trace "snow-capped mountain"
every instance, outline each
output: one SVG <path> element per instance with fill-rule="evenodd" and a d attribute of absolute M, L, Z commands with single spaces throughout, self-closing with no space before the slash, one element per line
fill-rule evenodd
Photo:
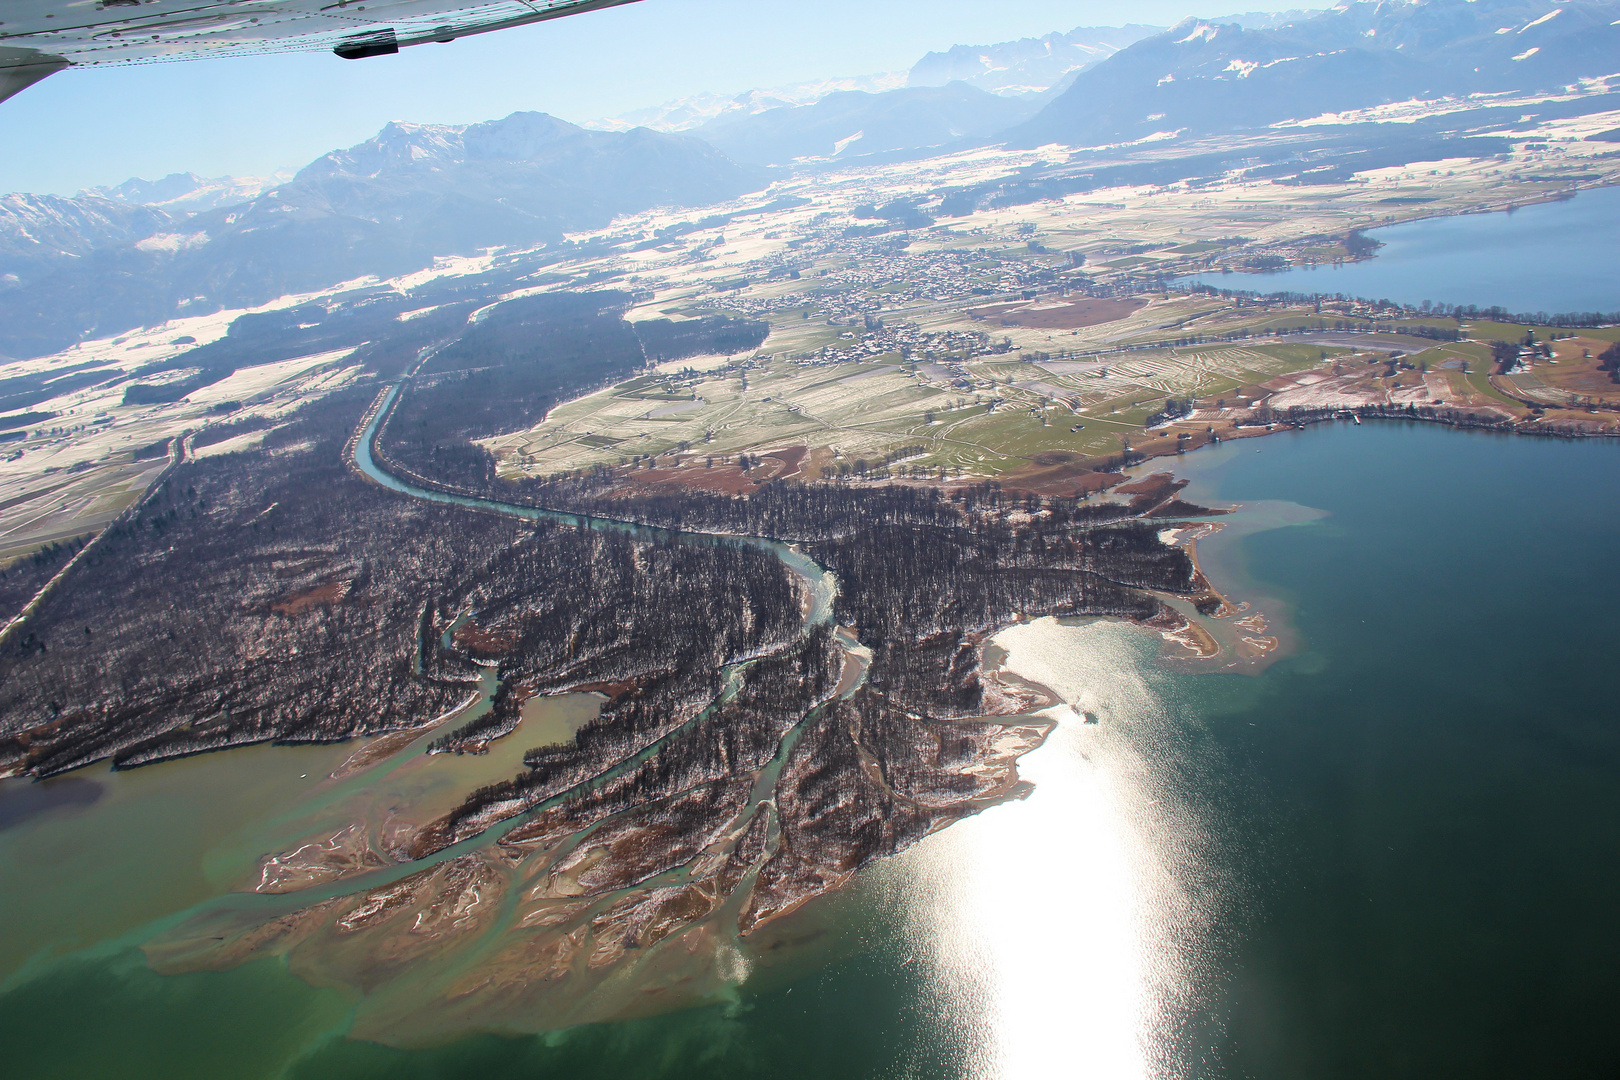
<path fill-rule="evenodd" d="M 1620 72 L 1620 1 L 1576 0 L 1559 5 L 1521 0 L 1357 0 L 1310 18 L 1267 29 L 1249 29 L 1237 23 L 1190 19 L 1164 33 L 1144 39 L 1079 74 L 1071 86 L 1010 137 L 1016 145 L 1066 144 L 1084 146 L 1128 141 L 1162 133 L 1238 130 L 1400 101 L 1497 92 L 1555 91 L 1578 81 Z"/>
<path fill-rule="evenodd" d="M 1039 104 L 1016 97 L 1000 96 L 959 81 L 940 87 L 909 87 L 875 94 L 853 91 L 834 93 L 810 104 L 780 107 L 757 114 L 727 117 L 694 130 L 693 134 L 711 143 L 738 162 L 763 165 L 786 165 L 802 159 L 836 158 L 840 160 L 874 154 L 941 147 L 967 140 L 983 140 L 997 135 L 1032 114 Z"/>
<path fill-rule="evenodd" d="M 189 172 L 170 174 L 156 181 L 133 178 L 115 186 L 93 188 L 80 192 L 80 196 L 95 196 L 127 204 L 151 206 L 176 214 L 198 213 L 248 201 L 294 175 L 290 170 L 261 177 L 229 177 L 204 178 Z"/>
<path fill-rule="evenodd" d="M 24 357 L 57 350 L 92 332 L 108 333 L 163 321 L 182 308 L 193 313 L 252 304 L 366 275 L 393 275 L 429 266 L 435 257 L 556 241 L 567 231 L 604 225 L 618 215 L 657 206 L 706 205 L 765 186 L 763 178 L 695 138 L 641 129 L 625 133 L 593 132 L 539 113 L 519 113 L 498 121 L 460 127 L 391 123 L 366 142 L 324 155 L 284 182 L 244 202 L 186 216 L 94 196 L 68 200 L 17 195 L 0 204 L 0 256 L 28 244 L 53 258 L 15 258 L 14 279 L 0 288 L 0 353 Z"/>
<path fill-rule="evenodd" d="M 756 89 L 733 95 L 706 93 L 681 98 L 656 106 L 632 111 L 616 117 L 589 121 L 582 126 L 599 130 L 624 131 L 641 126 L 664 132 L 685 132 L 715 121 L 755 115 L 774 109 L 812 104 L 834 93 L 847 92 L 881 93 L 907 85 L 907 74 L 897 72 L 872 75 L 811 81 L 765 89 Z"/>
<path fill-rule="evenodd" d="M 174 217 L 160 209 L 130 205 L 97 196 L 72 198 L 47 195 L 11 194 L 0 196 L 0 286 L 18 284 L 40 266 L 81 256 L 108 244 L 140 239 L 169 226 Z"/>
<path fill-rule="evenodd" d="M 929 53 L 908 72 L 908 86 L 936 86 L 957 80 L 999 94 L 1038 94 L 1052 89 L 1074 74 L 1102 62 L 1133 43 L 1165 31 L 1163 26 L 1129 24 L 1119 27 L 1079 27 L 1070 31 L 988 45 L 958 45 L 947 51 Z M 1222 16 L 1209 21 L 1258 30 L 1270 29 L 1318 16 L 1318 10 L 1290 10 L 1278 12 L 1252 12 Z"/>
<path fill-rule="evenodd" d="M 1081 27 L 1068 32 L 983 46 L 958 45 L 947 51 L 927 53 L 907 74 L 908 86 L 941 86 L 954 81 L 965 82 L 980 89 L 1000 94 L 1030 94 L 1048 90 L 1072 72 L 1097 64 L 1139 40 L 1163 31 L 1163 27 L 1132 24 L 1122 27 Z"/>

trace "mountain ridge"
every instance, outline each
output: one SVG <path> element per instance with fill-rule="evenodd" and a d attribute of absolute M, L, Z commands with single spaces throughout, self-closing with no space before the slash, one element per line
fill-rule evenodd
<path fill-rule="evenodd" d="M 172 173 L 154 181 L 133 177 L 120 184 L 82 190 L 77 195 L 100 197 L 131 205 L 153 206 L 171 213 L 198 213 L 246 201 L 291 178 L 291 171 L 283 171 L 269 176 L 255 177 L 226 176 L 206 178 L 190 172 Z"/>
<path fill-rule="evenodd" d="M 984 46 L 958 44 L 947 51 L 928 53 L 908 71 L 907 86 L 941 86 L 957 80 L 994 93 L 1032 94 L 1049 89 L 1073 71 L 1082 70 L 1104 60 L 1137 41 L 1163 31 L 1163 27 L 1132 23 L 1122 27 L 1078 27 L 1066 33 L 1058 32 Z"/>
<path fill-rule="evenodd" d="M 958 80 L 941 87 L 909 87 L 876 94 L 854 91 L 834 93 L 812 104 L 780 108 L 740 118 L 719 120 L 695 129 L 693 133 L 740 163 L 759 165 L 785 165 L 806 159 L 844 159 L 869 154 L 940 147 L 962 140 L 981 140 L 992 137 L 1030 115 L 1038 105 L 1017 98 L 997 95 Z"/>
<path fill-rule="evenodd" d="M 436 257 L 558 242 L 567 231 L 602 226 L 618 215 L 659 206 L 705 205 L 764 187 L 764 175 L 740 166 L 698 139 L 638 129 L 622 133 L 592 132 L 545 114 L 517 112 L 501 120 L 458 126 L 392 123 L 361 144 L 324 154 L 292 177 L 247 201 L 183 217 L 96 197 L 62 202 L 106 210 L 110 223 L 118 215 L 150 214 L 148 229 L 110 224 L 66 237 L 77 246 L 70 258 L 19 260 L 11 281 L 0 284 L 0 353 L 27 357 L 56 351 L 84 338 L 161 322 L 183 309 L 190 313 L 246 306 L 367 276 L 390 276 L 424 268 Z"/>
<path fill-rule="evenodd" d="M 1551 10 L 1522 0 L 1427 0 L 1405 3 L 1353 0 L 1311 18 L 1265 30 L 1195 18 L 1132 45 L 1087 70 L 1030 121 L 1006 133 L 1010 146 L 1030 147 L 1053 143 L 1083 146 L 1124 142 L 1162 133 L 1202 134 L 1251 128 L 1411 99 L 1510 91 L 1555 90 L 1579 78 L 1613 74 L 1620 66 L 1620 4 L 1610 0 L 1573 0 Z"/>

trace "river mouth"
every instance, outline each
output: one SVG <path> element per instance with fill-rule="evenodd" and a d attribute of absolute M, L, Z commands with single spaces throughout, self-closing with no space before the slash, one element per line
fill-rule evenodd
<path fill-rule="evenodd" d="M 864 686 L 873 655 L 848 628 L 827 631 L 838 580 L 791 545 L 755 537 L 675 532 L 627 522 L 496 503 L 404 484 L 374 465 L 371 449 L 398 387 L 385 393 L 351 445 L 356 467 L 405 494 L 492 512 L 691 544 L 748 546 L 767 550 L 803 583 L 805 642 L 816 636 L 838 659 L 823 694 L 785 728 L 776 752 L 760 769 L 680 793 L 682 798 L 737 800 L 731 823 L 669 869 L 604 889 L 596 882 L 614 819 L 551 835 L 545 817 L 616 782 L 685 728 L 682 724 L 629 758 L 521 813 L 422 852 L 416 839 L 454 804 L 459 788 L 499 780 L 521 768 L 530 743 L 564 744 L 599 699 L 576 695 L 549 700 L 554 712 L 578 707 L 583 716 L 529 714 L 516 733 L 488 742 L 482 754 L 423 756 L 442 727 L 477 715 L 492 698 L 499 673 L 486 666 L 477 696 L 432 725 L 298 761 L 274 813 L 253 812 L 229 833 L 229 858 L 209 852 L 214 879 L 236 890 L 128 929 L 118 949 L 138 944 L 152 970 L 177 978 L 263 970 L 260 961 L 274 959 L 312 986 L 340 987 L 359 1004 L 344 1026 L 349 1037 L 409 1047 L 431 1047 L 474 1030 L 514 1033 L 561 1030 L 586 1022 L 624 1021 L 737 998 L 739 987 L 780 948 L 799 953 L 797 911 L 809 898 L 846 884 L 855 866 L 786 898 L 786 910 L 755 912 L 760 853 L 780 828 L 777 782 L 800 740 Z M 1017 779 L 1016 761 L 1050 734 L 1051 722 L 1015 717 L 962 717 L 950 739 L 985 740 L 991 754 L 967 786 L 978 793 L 935 827 L 1029 792 Z M 692 722 L 740 702 L 754 671 L 773 663 L 785 647 L 734 661 L 722 671 L 722 692 Z M 638 942 L 603 934 L 644 907 L 679 933 L 662 946 L 659 922 Z M 717 866 L 725 875 L 747 849 L 724 890 L 703 894 Z M 859 762 L 894 798 L 913 798 L 888 787 L 874 758 Z M 749 926 L 780 918 L 782 925 L 745 944 Z M 1039 693 L 1008 683 L 1009 701 Z M 580 953 L 588 922 L 595 952 Z M 244 853 L 270 851 L 244 869 Z"/>
<path fill-rule="evenodd" d="M 349 445 L 352 465 L 373 481 L 412 497 L 494 513 L 687 544 L 759 547 L 776 558 L 799 581 L 804 622 L 800 646 L 825 641 L 840 658 L 833 689 L 785 727 L 775 756 L 755 772 L 702 785 L 661 801 L 722 800 L 731 822 L 665 869 L 604 886 L 599 881 L 610 853 L 624 862 L 620 848 L 685 842 L 655 821 L 633 826 L 622 840 L 606 840 L 636 809 L 559 830 L 547 821 L 612 787 L 684 732 L 742 699 L 755 672 L 798 647 L 779 646 L 722 667 L 718 695 L 701 711 L 622 760 L 600 763 L 594 776 L 469 831 L 433 841 L 467 792 L 521 773 L 534 749 L 567 745 L 604 699 L 599 693 L 524 700 L 517 729 L 482 741 L 452 769 L 438 765 L 436 728 L 388 737 L 389 757 L 364 747 L 331 774 L 330 784 L 359 785 L 350 796 L 327 795 L 318 820 L 299 821 L 300 839 L 261 860 L 250 901 L 204 905 L 142 945 L 154 970 L 174 975 L 232 970 L 263 957 L 280 957 L 311 984 L 343 986 L 362 997 L 349 1034 L 393 1045 L 430 1046 L 472 1030 L 528 1032 L 663 1013 L 730 996 L 753 967 L 741 941 L 763 852 L 778 828 L 775 785 L 805 727 L 819 722 L 826 705 L 852 696 L 865 682 L 871 653 L 848 631 L 826 633 L 838 580 L 795 547 L 763 538 L 667 530 L 631 522 L 502 503 L 405 482 L 377 465 L 375 447 L 404 383 L 385 390 Z M 501 675 L 485 666 L 477 698 L 454 719 L 475 718 L 495 699 Z M 445 643 L 471 624 L 463 614 L 442 634 Z"/>
<path fill-rule="evenodd" d="M 0 1028 L 20 1074 L 154 1076 L 552 1075 L 645 1076 L 652 1058 L 666 1075 L 1042 1077 L 1060 1069 L 1110 1076 L 1367 1075 L 1396 1051 L 1444 1076 L 1491 1072 L 1493 1060 L 1532 1072 L 1552 1031 L 1574 1061 L 1600 1066 L 1611 1050 L 1590 1006 L 1609 999 L 1602 957 L 1568 963 L 1576 941 L 1608 941 L 1617 808 L 1604 656 L 1620 604 L 1606 567 L 1619 510 L 1591 492 L 1614 490 L 1620 461 L 1607 443 L 1515 439 L 1403 424 L 1325 425 L 1285 437 L 1287 454 L 1235 445 L 1184 459 L 1195 493 L 1281 525 L 1205 547 L 1206 566 L 1233 595 L 1285 602 L 1301 637 L 1295 651 L 1253 678 L 1183 671 L 1162 662 L 1157 638 L 1118 623 L 1035 621 L 999 635 L 1009 668 L 1058 692 L 1055 734 L 1026 760 L 1031 796 L 954 825 L 768 928 L 750 952 L 701 969 L 651 963 L 600 997 L 625 1019 L 527 1035 L 516 1021 L 501 1036 L 397 1038 L 386 1027 L 407 1005 L 358 1027 L 354 992 L 312 985 L 275 957 L 220 971 L 158 976 L 136 947 L 252 876 L 280 810 L 321 797 L 357 746 L 252 747 L 124 772 L 75 774 L 103 788 L 96 802 L 64 801 L 0 831 L 0 864 L 50 866 L 50 875 L 0 875 L 7 969 Z M 1523 492 L 1522 513 L 1501 514 L 1502 489 Z M 643 978 L 660 993 L 613 997 Z M 407 1051 L 352 1037 L 370 1034 L 411 1044 Z M 1493 1021 L 1508 1002 L 1524 1023 Z M 1356 1037 L 1372 1027 L 1387 1033 L 1377 1046 Z"/>

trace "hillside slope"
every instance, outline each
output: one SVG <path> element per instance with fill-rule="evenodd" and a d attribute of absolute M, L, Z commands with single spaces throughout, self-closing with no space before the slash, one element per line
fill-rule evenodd
<path fill-rule="evenodd" d="M 497 121 L 463 127 L 391 124 L 366 143 L 327 154 L 300 171 L 294 179 L 243 203 L 181 218 L 104 199 L 64 200 L 86 216 L 92 208 L 106 211 L 105 241 L 81 243 L 76 256 L 0 291 L 0 353 L 27 356 L 56 351 L 90 334 L 106 334 L 163 321 L 182 309 L 191 314 L 250 305 L 368 275 L 392 276 L 430 265 L 434 257 L 559 241 L 566 231 L 601 226 L 620 214 L 662 205 L 693 206 L 724 200 L 763 186 L 763 179 L 699 140 L 640 129 L 623 133 L 591 132 L 540 113 L 519 113 Z"/>
<path fill-rule="evenodd" d="M 1031 120 L 1008 134 L 1013 146 L 1033 146 L 1056 142 L 1082 146 L 1130 141 L 1161 133 L 1201 134 L 1244 129 L 1417 98 L 1564 89 L 1581 79 L 1614 74 L 1620 65 L 1620 2 L 1577 2 L 1550 9 L 1546 0 L 1430 0 L 1424 3 L 1352 2 L 1313 18 L 1271 29 L 1253 30 L 1237 25 L 1189 19 L 1171 30 L 1135 44 L 1081 74 L 1068 89 Z"/>

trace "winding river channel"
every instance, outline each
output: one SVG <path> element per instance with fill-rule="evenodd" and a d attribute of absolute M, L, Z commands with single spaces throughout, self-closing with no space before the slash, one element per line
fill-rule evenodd
<path fill-rule="evenodd" d="M 353 992 L 297 978 L 277 956 L 220 971 L 158 975 L 140 947 L 197 914 L 237 905 L 268 913 L 310 899 L 236 893 L 265 854 L 349 813 L 375 790 L 451 800 L 515 760 L 401 752 L 366 771 L 342 774 L 355 746 L 256 746 L 117 773 L 92 768 L 39 785 L 0 782 L 0 1034 L 9 1074 L 34 1078 L 414 1080 L 913 1077 L 1007 1080 L 1061 1076 L 1121 1078 L 1601 1075 L 1620 1061 L 1611 1008 L 1620 995 L 1612 898 L 1620 887 L 1620 733 L 1613 708 L 1612 643 L 1620 633 L 1620 578 L 1613 573 L 1613 537 L 1620 534 L 1620 449 L 1608 442 L 1535 439 L 1390 423 L 1329 426 L 1198 451 L 1177 462 L 1194 500 L 1240 504 L 1224 531 L 1199 546 L 1206 572 L 1292 634 L 1292 649 L 1256 675 L 1165 664 L 1156 637 L 1117 622 L 1038 620 L 997 635 L 1009 668 L 1058 692 L 1057 730 L 1022 766 L 1035 792 L 945 829 L 780 922 L 738 956 L 730 989 L 696 1007 L 530 1035 L 473 1035 L 410 1051 L 350 1037 L 363 1002 Z"/>
<path fill-rule="evenodd" d="M 577 514 L 437 490 L 409 482 L 382 468 L 376 460 L 375 445 L 409 376 L 387 390 L 350 446 L 353 467 L 378 484 L 413 498 L 529 520 L 550 520 L 576 526 L 623 531 L 642 539 L 674 541 L 679 543 L 748 545 L 770 553 L 801 581 L 809 601 L 805 608 L 804 630 L 831 622 L 840 585 L 836 575 L 790 544 L 763 537 L 667 529 L 627 520 Z M 737 692 L 743 672 L 759 658 L 751 656 L 722 668 L 723 691 L 709 707 L 687 722 L 593 778 L 535 806 L 535 812 L 557 805 L 585 789 L 601 785 L 653 757 L 661 747 L 685 730 L 703 721 Z M 338 894 L 351 894 L 496 843 L 530 816 L 516 816 L 427 858 L 391 869 L 374 880 L 348 881 Z M 807 722 L 815 720 L 826 702 L 816 704 L 785 735 L 775 756 L 759 774 L 751 797 L 740 817 L 745 820 L 772 796 L 776 780 Z M 833 637 L 843 653 L 844 676 L 840 681 L 840 696 L 848 698 L 864 686 L 870 654 L 847 628 L 838 628 Z M 684 867 L 644 883 L 653 886 L 684 882 Z M 487 699 L 493 687 L 485 687 L 480 696 Z M 304 893 L 302 899 L 325 899 Z"/>
<path fill-rule="evenodd" d="M 262 875 L 267 888 L 222 896 L 186 914 L 177 936 L 182 949 L 191 948 L 213 928 L 299 917 L 329 900 L 375 891 L 491 848 L 538 814 L 612 782 L 654 757 L 669 742 L 706 719 L 737 695 L 748 667 L 762 660 L 764 654 L 738 659 L 720 670 L 721 693 L 696 716 L 589 778 L 471 836 L 420 859 L 344 874 L 335 881 L 317 869 L 313 884 L 280 892 L 281 873 L 302 874 L 298 853 L 359 832 L 371 850 L 389 848 L 379 829 L 398 824 L 402 803 L 417 803 L 403 811 L 421 824 L 451 806 L 424 796 L 447 793 L 447 780 L 501 781 L 522 770 L 521 753 L 535 741 L 524 736 L 527 715 L 517 731 L 500 738 L 491 764 L 443 768 L 422 753 L 438 730 L 486 710 L 500 677 L 488 669 L 473 701 L 431 726 L 406 745 L 349 770 L 340 767 L 330 778 L 337 783 L 298 813 L 281 815 L 301 842 L 267 863 Z M 831 622 L 839 585 L 836 576 L 790 545 L 766 538 L 663 529 L 635 522 L 506 503 L 439 490 L 406 481 L 379 464 L 375 446 L 402 388 L 402 382 L 384 392 L 349 446 L 350 464 L 373 481 L 409 497 L 528 520 L 549 520 L 592 529 L 624 531 L 642 539 L 706 545 L 733 544 L 753 546 L 771 554 L 803 583 L 805 632 Z M 738 839 L 757 814 L 765 814 L 773 837 L 776 829 L 774 799 L 777 780 L 807 724 L 817 721 L 832 699 L 852 696 L 864 683 L 870 654 L 846 628 L 836 628 L 833 638 L 842 652 L 842 674 L 836 691 L 814 704 L 787 729 L 770 761 L 753 776 L 751 793 L 736 818 Z M 404 981 L 406 989 L 391 987 L 379 1010 L 405 1013 L 418 1008 L 453 977 L 476 969 L 519 922 L 520 872 L 512 888 L 497 890 L 498 916 L 469 948 L 458 940 L 437 965 L 426 963 L 422 977 Z M 740 956 L 735 923 L 747 887 L 736 890 L 711 921 L 726 943 L 715 960 L 698 960 L 699 966 L 721 965 L 718 988 L 725 991 L 746 973 L 746 966 L 726 958 Z M 595 904 L 603 909 L 624 898 L 688 884 L 693 867 L 683 864 L 599 897 Z M 421 1039 L 418 1030 L 385 1025 L 366 1029 L 389 1042 Z M 598 827 L 596 822 L 553 844 L 564 856 Z M 542 711 L 555 711 L 586 695 L 566 694 L 538 700 Z M 148 942 L 160 957 L 176 943 L 160 935 Z M 500 1019 L 487 1015 L 471 1026 L 505 1026 Z M 438 775 L 439 784 L 423 787 L 421 775 Z M 521 1030 L 542 1013 L 516 1022 Z M 616 1002 L 621 995 L 596 993 Z"/>
<path fill-rule="evenodd" d="M 400 479 L 377 465 L 373 447 L 403 388 L 403 382 L 388 388 L 357 438 L 351 444 L 353 465 L 365 476 L 387 488 L 418 499 L 529 520 L 549 520 L 599 529 L 621 530 L 646 539 L 675 540 L 681 542 L 746 544 L 770 552 L 803 581 L 812 602 L 806 616 L 806 628 L 830 622 L 839 587 L 836 576 L 793 546 L 770 538 L 667 529 L 627 520 L 591 516 L 508 503 L 432 489 Z"/>

